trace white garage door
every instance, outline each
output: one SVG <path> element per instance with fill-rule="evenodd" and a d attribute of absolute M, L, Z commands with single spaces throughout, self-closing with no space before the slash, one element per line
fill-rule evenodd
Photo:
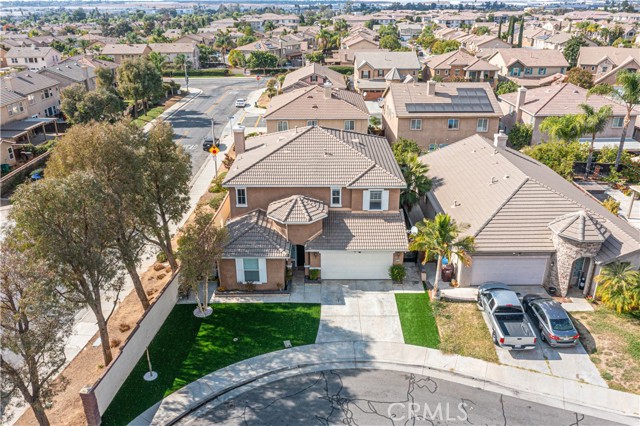
<path fill-rule="evenodd" d="M 480 285 L 487 282 L 499 282 L 512 285 L 541 285 L 544 280 L 548 257 L 544 256 L 499 257 L 473 257 L 471 280 L 472 285 Z"/>
<path fill-rule="evenodd" d="M 393 261 L 393 252 L 367 251 L 356 252 L 342 251 L 321 251 L 321 275 L 322 279 L 389 279 L 388 270 Z"/>

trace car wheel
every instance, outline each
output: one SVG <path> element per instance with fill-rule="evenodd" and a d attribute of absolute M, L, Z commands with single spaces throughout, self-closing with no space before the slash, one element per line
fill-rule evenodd
<path fill-rule="evenodd" d="M 544 342 L 547 342 L 547 339 L 544 333 L 541 333 L 540 336 L 541 336 L 541 340 Z"/>
<path fill-rule="evenodd" d="M 492 337 L 494 344 L 498 345 L 498 341 L 495 331 L 492 332 Z"/>

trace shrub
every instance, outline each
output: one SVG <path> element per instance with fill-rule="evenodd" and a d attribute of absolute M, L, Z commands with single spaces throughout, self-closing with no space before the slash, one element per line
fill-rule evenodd
<path fill-rule="evenodd" d="M 113 348 L 119 347 L 121 343 L 121 340 L 118 338 L 111 338 L 110 341 L 110 347 Z"/>
<path fill-rule="evenodd" d="M 532 126 L 528 124 L 522 123 L 516 123 L 513 127 L 508 134 L 508 145 L 514 149 L 519 150 L 524 147 L 531 145 L 533 130 Z"/>
<path fill-rule="evenodd" d="M 165 276 L 166 278 L 166 274 L 164 273 L 159 274 L 156 278 L 159 280 L 162 280 Z"/>
<path fill-rule="evenodd" d="M 156 263 L 153 268 L 155 272 L 156 271 L 160 271 L 164 269 L 164 265 L 157 263 Z"/>
<path fill-rule="evenodd" d="M 225 154 L 225 158 L 222 161 L 223 166 L 228 169 L 230 169 L 235 159 L 228 154 Z"/>
<path fill-rule="evenodd" d="M 156 255 L 156 261 L 160 263 L 163 263 L 167 261 L 167 257 L 165 252 L 163 250 Z"/>
<path fill-rule="evenodd" d="M 222 183 L 224 180 L 227 174 L 227 172 L 222 172 L 212 181 L 213 185 L 209 188 L 209 192 L 214 193 L 219 193 L 223 192 L 226 193 L 227 191 L 226 189 L 222 187 Z"/>
<path fill-rule="evenodd" d="M 219 192 L 221 193 L 216 193 L 213 198 L 209 201 L 209 205 L 213 210 L 217 211 L 221 205 L 223 201 L 226 194 L 226 192 Z"/>
<path fill-rule="evenodd" d="M 392 265 L 389 269 L 389 276 L 395 283 L 399 283 L 403 282 L 403 281 L 406 276 L 406 270 L 404 266 L 405 265 Z"/>
<path fill-rule="evenodd" d="M 320 270 L 316 269 L 311 269 L 309 272 L 309 279 L 315 281 L 320 279 Z"/>
<path fill-rule="evenodd" d="M 131 329 L 130 325 L 125 323 L 120 323 L 119 326 L 119 331 L 124 333 L 125 332 Z"/>
<path fill-rule="evenodd" d="M 329 69 L 331 69 L 339 73 L 346 75 L 353 75 L 354 71 L 354 67 L 352 66 L 330 66 Z"/>
<path fill-rule="evenodd" d="M 620 202 L 611 197 L 609 197 L 603 202 L 603 206 L 608 210 L 615 215 L 619 214 L 620 206 Z"/>

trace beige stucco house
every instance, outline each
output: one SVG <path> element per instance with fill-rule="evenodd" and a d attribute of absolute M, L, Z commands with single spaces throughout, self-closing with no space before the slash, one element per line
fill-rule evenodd
<path fill-rule="evenodd" d="M 113 44 L 109 43 L 104 45 L 100 54 L 113 58 L 114 62 L 118 64 L 122 63 L 123 60 L 143 57 L 148 55 L 153 50 L 146 44 Z"/>
<path fill-rule="evenodd" d="M 292 129 L 297 127 L 316 126 L 366 133 L 368 128 L 369 113 L 363 98 L 360 94 L 342 89 L 333 89 L 330 83 L 322 87 L 312 86 L 295 90 L 272 98 L 264 118 L 266 122 L 268 133 Z"/>
<path fill-rule="evenodd" d="M 250 284 L 261 290 L 278 290 L 286 283 L 288 269 L 304 270 L 306 276 L 319 275 L 323 280 L 338 279 L 388 279 L 388 267 L 401 262 L 408 245 L 406 228 L 399 204 L 400 191 L 406 184 L 387 141 L 383 137 L 311 126 L 245 139 L 244 128 L 234 127 L 234 143 L 237 156 L 223 183 L 229 191 L 230 218 L 227 224 L 229 238 L 218 266 L 220 285 L 226 289 L 244 289 Z"/>
<path fill-rule="evenodd" d="M 361 93 L 366 100 L 374 100 L 380 98 L 390 82 L 398 82 L 403 81 L 407 78 L 417 80 L 421 65 L 415 52 L 357 52 L 355 56 L 354 71 L 354 86 L 357 92 Z"/>
<path fill-rule="evenodd" d="M 34 43 L 30 46 L 20 47 L 13 47 L 6 53 L 5 58 L 8 66 L 13 67 L 23 67 L 31 71 L 36 71 L 56 65 L 62 60 L 62 54 L 52 47 L 36 47 Z"/>
<path fill-rule="evenodd" d="M 311 64 L 286 74 L 281 90 L 285 92 L 312 85 L 321 86 L 328 82 L 336 89 L 347 89 L 345 76 L 325 66 L 315 63 Z"/>
<path fill-rule="evenodd" d="M 636 72 L 640 69 L 640 48 L 617 48 L 609 46 L 604 46 L 600 47 L 581 47 L 577 63 L 577 66 L 588 71 L 594 75 L 594 82 L 598 84 L 602 83 L 615 84 L 617 73 L 622 70 L 628 70 Z"/>
<path fill-rule="evenodd" d="M 547 84 L 548 79 L 557 74 L 564 74 L 568 69 L 569 65 L 561 51 L 557 50 L 539 50 L 527 48 L 510 48 L 506 49 L 498 49 L 486 60 L 499 68 L 499 74 L 503 77 L 514 81 L 521 86 L 530 87 L 536 87 Z"/>
<path fill-rule="evenodd" d="M 392 143 L 401 137 L 414 140 L 425 150 L 434 150 L 445 145 L 453 143 L 477 133 L 490 135 L 498 131 L 502 111 L 489 83 L 438 83 L 431 81 L 424 83 L 392 83 L 384 94 L 383 125 L 387 139 Z"/>

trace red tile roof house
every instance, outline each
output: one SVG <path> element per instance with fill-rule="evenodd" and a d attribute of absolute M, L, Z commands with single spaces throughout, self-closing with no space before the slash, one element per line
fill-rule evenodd
<path fill-rule="evenodd" d="M 612 107 L 613 115 L 605 129 L 597 135 L 596 141 L 607 141 L 608 144 L 617 146 L 622 132 L 624 116 L 626 115 L 626 107 L 613 101 L 606 97 L 594 95 L 587 98 L 587 90 L 569 83 L 531 89 L 520 88 L 518 92 L 500 95 L 499 99 L 502 110 L 505 114 L 501 121 L 502 126 L 508 131 L 518 122 L 533 126 L 532 145 L 545 142 L 548 136 L 539 130 L 539 126 L 545 118 L 553 116 L 560 116 L 568 114 L 582 114 L 579 104 L 586 103 L 597 109 L 608 104 Z M 632 138 L 638 112 L 632 110 L 631 122 L 627 132 L 627 139 Z M 585 140 L 591 141 L 591 137 L 585 137 Z"/>
<path fill-rule="evenodd" d="M 597 285 L 594 280 L 603 266 L 616 261 L 629 262 L 637 268 L 640 263 L 640 232 L 627 222 L 609 211 L 594 198 L 544 165 L 520 152 L 506 147 L 506 134 L 501 133 L 494 135 L 494 141 L 475 135 L 423 156 L 419 159 L 429 166 L 428 176 L 438 183 L 428 194 L 421 208 L 425 217 L 432 218 L 439 212 L 445 212 L 458 222 L 471 225 L 465 234 L 475 236 L 476 251 L 472 256 L 472 264 L 465 268 L 458 259 L 453 259 L 458 282 L 463 286 L 476 286 L 489 282 L 501 282 L 510 285 L 555 288 L 558 295 L 576 297 L 594 294 Z"/>
<path fill-rule="evenodd" d="M 322 279 L 388 279 L 388 268 L 394 264 L 401 264 L 408 246 L 406 228 L 399 202 L 400 192 L 406 185 L 386 139 L 376 136 L 319 127 L 306 127 L 245 139 L 243 127 L 235 127 L 234 140 L 237 156 L 222 185 L 229 189 L 230 219 L 226 224 L 230 236 L 218 265 L 220 285 L 226 289 L 243 290 L 248 282 L 263 290 L 277 290 L 285 283 L 287 266 L 303 270 L 307 276 L 315 269 Z"/>
<path fill-rule="evenodd" d="M 602 83 L 615 84 L 617 73 L 622 70 L 628 70 L 636 72 L 640 69 L 640 48 L 617 48 L 609 46 L 601 47 L 581 47 L 577 63 L 577 66 L 590 72 L 594 75 L 594 82 L 598 84 Z"/>
<path fill-rule="evenodd" d="M 495 53 L 486 60 L 499 68 L 499 73 L 501 77 L 516 82 L 519 86 L 530 87 L 537 87 L 550 84 L 557 79 L 556 77 L 568 71 L 569 65 L 560 50 L 540 50 L 524 48 L 511 48 L 509 49 L 497 49 Z"/>

